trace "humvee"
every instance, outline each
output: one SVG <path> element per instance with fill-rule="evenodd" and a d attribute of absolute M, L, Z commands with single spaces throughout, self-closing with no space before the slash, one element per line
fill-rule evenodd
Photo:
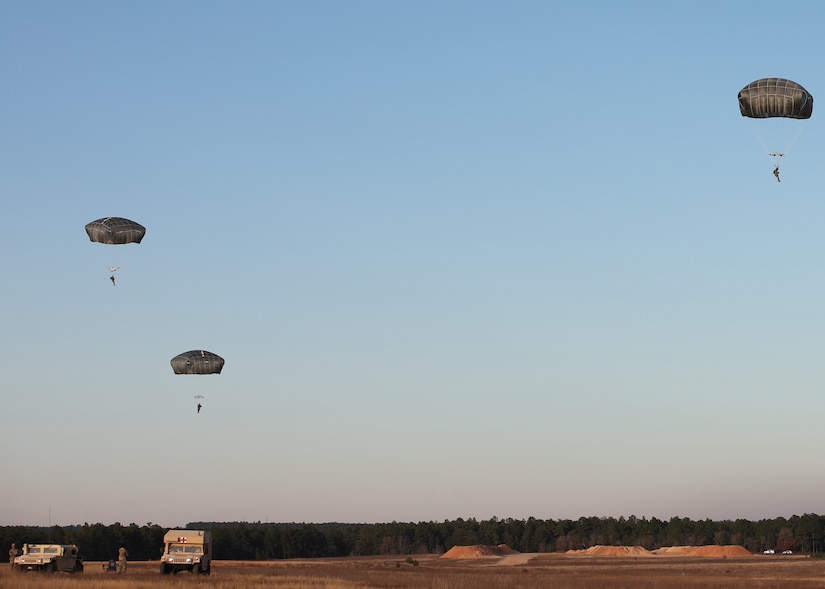
<path fill-rule="evenodd" d="M 60 571 L 74 573 L 83 571 L 83 562 L 76 545 L 41 544 L 24 544 L 21 555 L 14 558 L 12 569 L 18 571 L 28 571 L 55 572 Z"/>
<path fill-rule="evenodd" d="M 168 574 L 186 571 L 195 574 L 211 574 L 212 547 L 211 532 L 200 530 L 191 530 L 171 529 L 164 536 L 164 543 L 163 554 L 161 558 L 160 574 Z"/>

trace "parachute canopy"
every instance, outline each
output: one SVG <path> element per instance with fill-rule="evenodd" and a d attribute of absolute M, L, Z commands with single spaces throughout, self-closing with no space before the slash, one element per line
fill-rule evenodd
<path fill-rule="evenodd" d="M 219 374 L 224 366 L 224 359 L 213 353 L 202 350 L 193 350 L 178 355 L 171 359 L 171 365 L 175 374 Z"/>
<path fill-rule="evenodd" d="M 740 91 L 738 97 L 740 109 L 742 116 L 752 118 L 765 118 L 780 117 L 798 119 L 807 119 L 811 117 L 813 106 L 813 96 L 799 84 L 783 78 L 764 78 L 752 82 Z"/>
<path fill-rule="evenodd" d="M 135 222 L 128 219 L 117 217 L 106 217 L 91 222 L 86 225 L 85 229 L 91 241 L 106 244 L 117 244 L 140 243 L 146 232 L 146 228 Z"/>

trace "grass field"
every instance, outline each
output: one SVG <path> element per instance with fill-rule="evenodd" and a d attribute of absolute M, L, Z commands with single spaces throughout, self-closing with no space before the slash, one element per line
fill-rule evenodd
<path fill-rule="evenodd" d="M 518 554 L 508 557 L 493 557 L 462 560 L 450 560 L 428 555 L 415 557 L 418 566 L 402 557 L 378 557 L 260 562 L 215 561 L 211 575 L 197 577 L 187 574 L 160 576 L 157 562 L 130 562 L 128 572 L 123 575 L 102 572 L 102 563 L 86 562 L 85 573 L 74 575 L 67 574 L 13 573 L 5 566 L 0 573 L 0 589 L 176 589 L 196 585 L 204 589 L 532 589 L 591 589 L 774 588 L 793 589 L 825 587 L 825 560 L 793 556 L 757 556 L 741 558 L 626 557 L 597 557 L 556 554 Z"/>

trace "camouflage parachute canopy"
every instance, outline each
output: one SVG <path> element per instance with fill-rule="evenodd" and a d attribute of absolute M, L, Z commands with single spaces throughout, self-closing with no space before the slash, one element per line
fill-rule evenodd
<path fill-rule="evenodd" d="M 223 358 L 213 353 L 202 350 L 193 350 L 178 355 L 171 359 L 171 365 L 175 374 L 220 374 L 225 362 Z"/>
<path fill-rule="evenodd" d="M 117 244 L 140 243 L 146 232 L 146 228 L 135 222 L 128 219 L 117 217 L 106 217 L 91 222 L 86 225 L 85 229 L 91 241 L 106 244 Z"/>
<path fill-rule="evenodd" d="M 779 117 L 799 119 L 807 119 L 811 117 L 813 106 L 813 96 L 799 84 L 783 78 L 764 78 L 752 82 L 740 91 L 738 97 L 740 109 L 742 116 L 752 118 L 766 118 Z"/>

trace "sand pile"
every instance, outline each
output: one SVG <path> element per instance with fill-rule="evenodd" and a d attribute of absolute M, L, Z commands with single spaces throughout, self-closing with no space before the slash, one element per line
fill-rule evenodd
<path fill-rule="evenodd" d="M 602 556 L 655 556 L 708 557 L 714 557 L 718 558 L 752 556 L 750 552 L 742 546 L 734 545 L 679 546 L 665 547 L 649 551 L 640 546 L 611 546 L 597 545 L 583 550 L 568 550 L 566 554 Z"/>
<path fill-rule="evenodd" d="M 657 555 L 674 556 L 713 557 L 735 557 L 752 556 L 752 553 L 743 547 L 738 545 L 707 545 L 703 546 L 681 546 L 665 547 L 651 551 Z"/>
<path fill-rule="evenodd" d="M 497 545 L 499 546 L 483 545 L 459 546 L 453 547 L 442 555 L 441 558 L 463 559 L 468 558 L 474 558 L 496 556 L 504 556 L 516 554 L 518 553 L 504 544 Z"/>
<path fill-rule="evenodd" d="M 568 550 L 567 554 L 589 555 L 602 556 L 652 556 L 651 552 L 640 546 L 611 546 L 597 545 L 581 550 Z"/>

